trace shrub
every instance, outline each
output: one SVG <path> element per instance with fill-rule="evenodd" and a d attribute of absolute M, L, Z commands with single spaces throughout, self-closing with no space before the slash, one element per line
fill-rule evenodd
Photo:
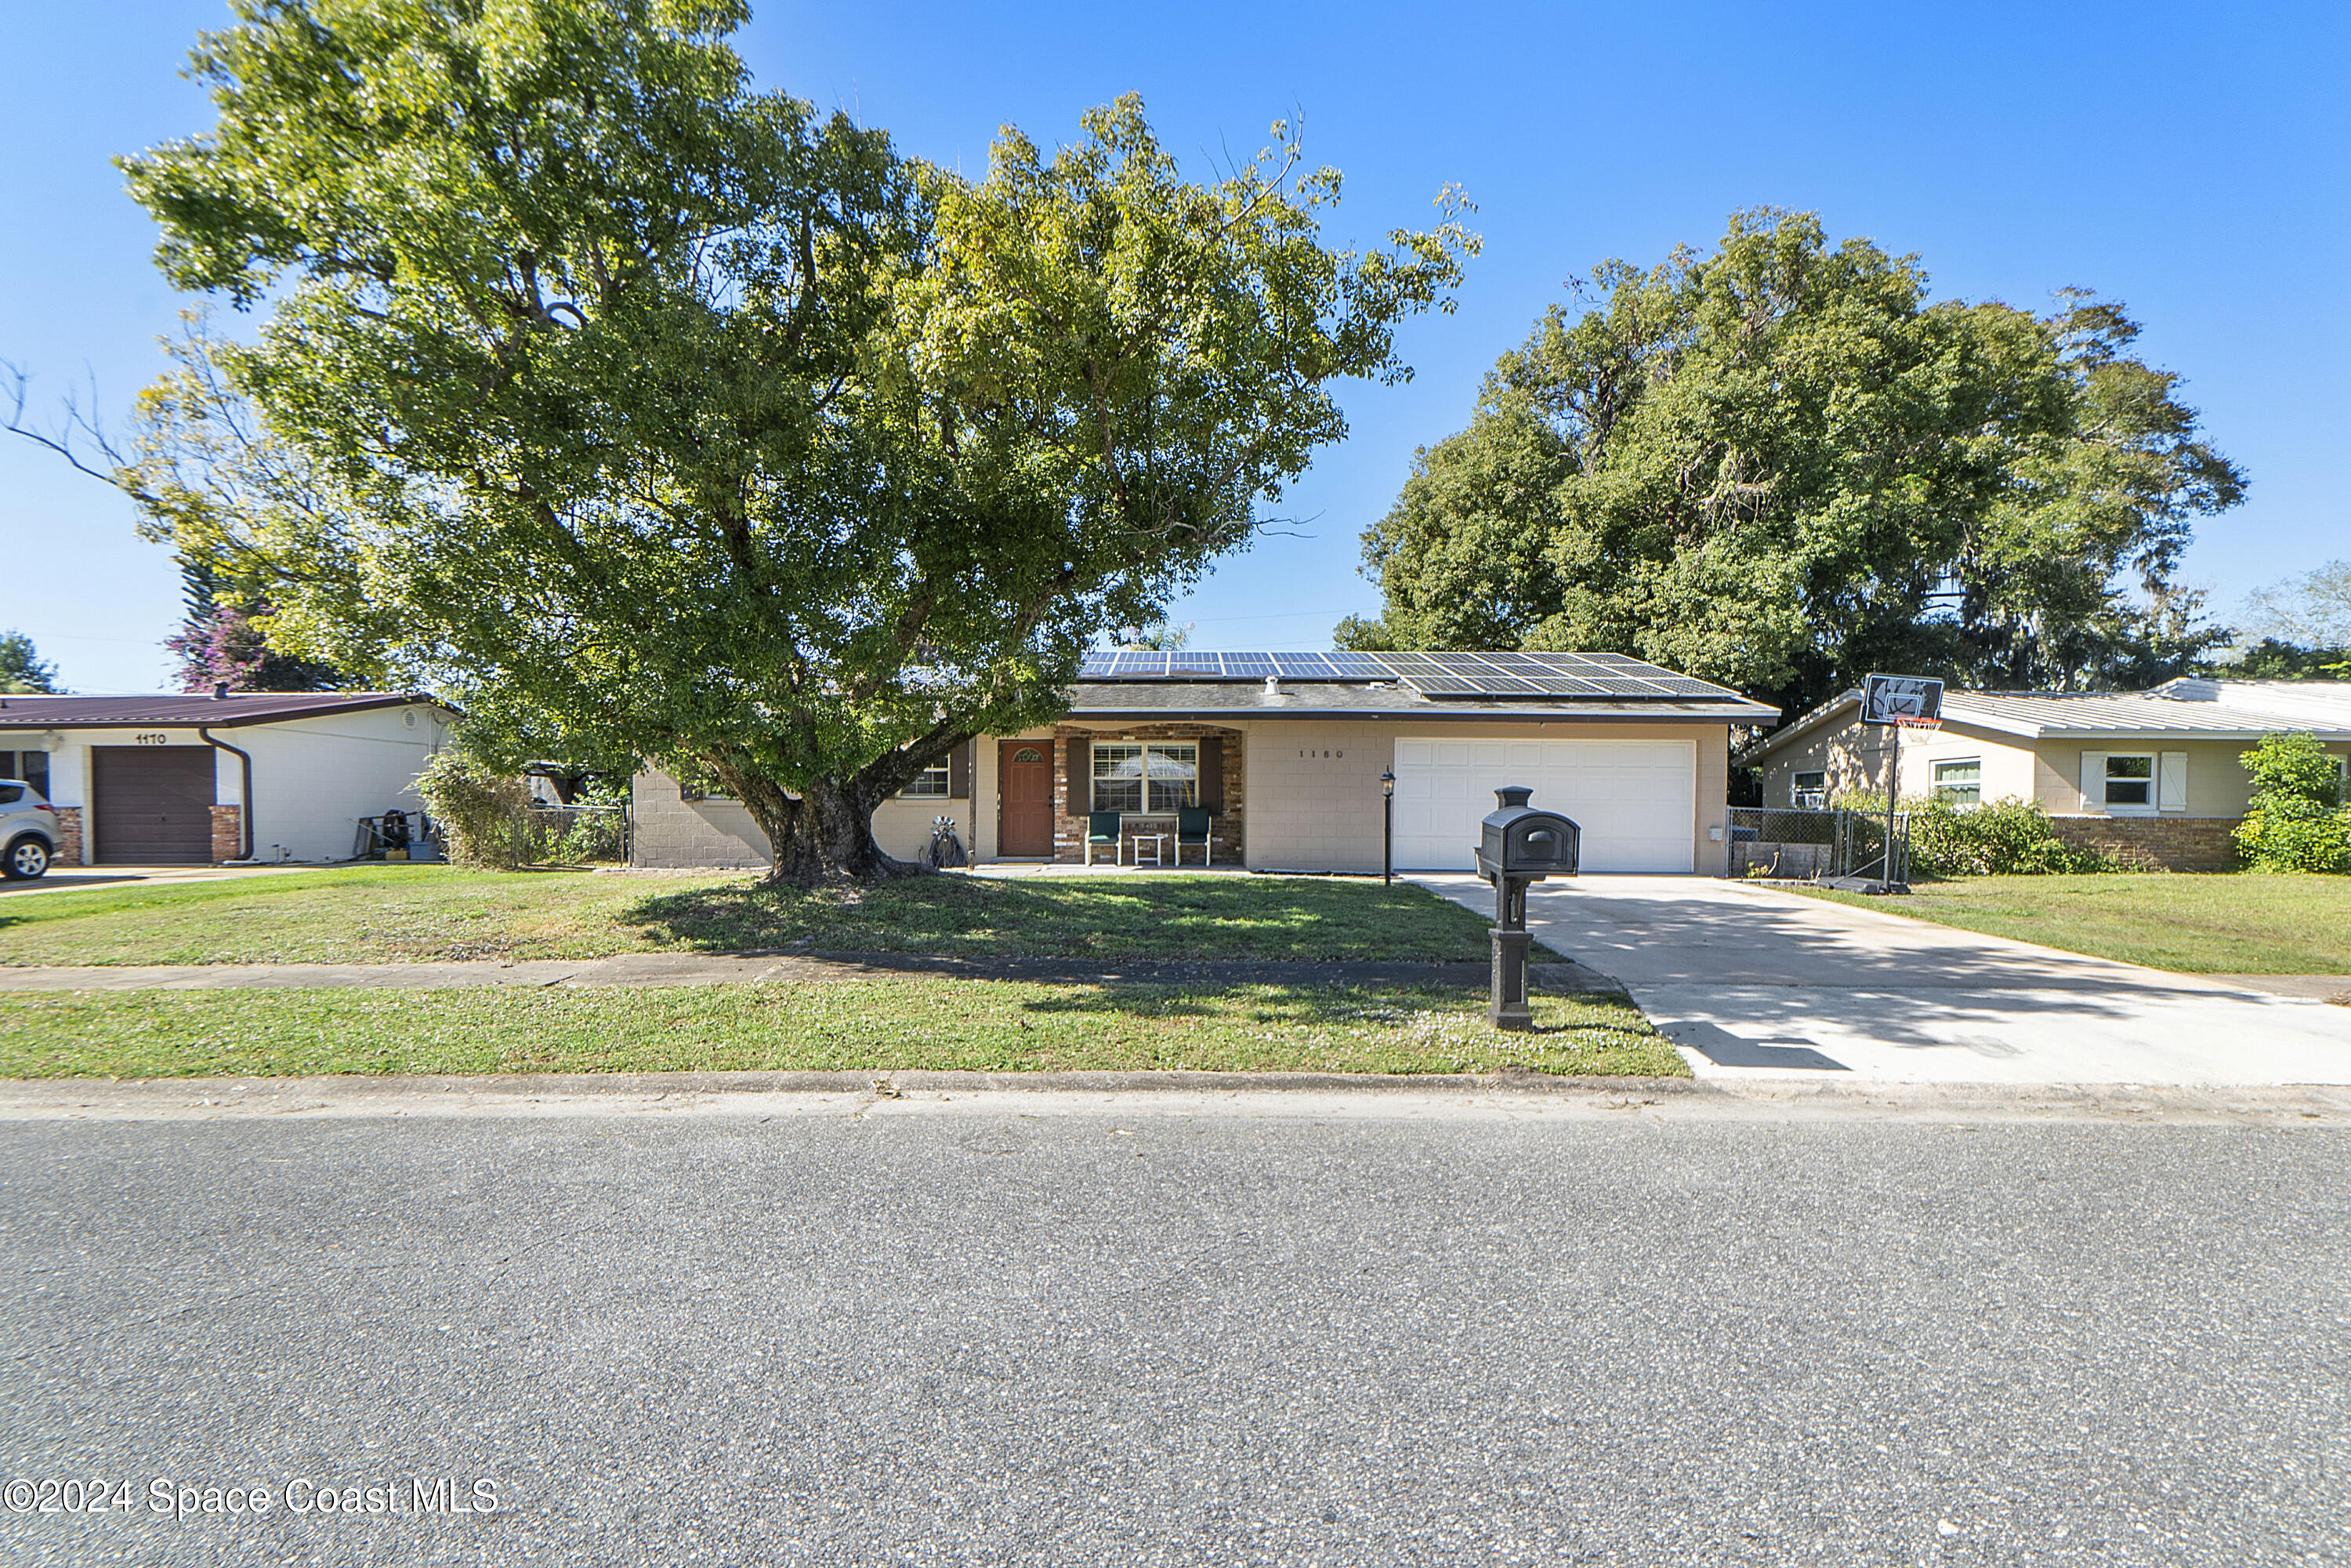
<path fill-rule="evenodd" d="M 2036 802 L 2011 797 L 1964 809 L 1941 800 L 1909 801 L 1912 868 L 1938 876 L 2010 874 L 2077 874 L 2113 871 L 2113 862 L 2098 851 L 2069 845 L 2058 835 L 2045 810 Z"/>
<path fill-rule="evenodd" d="M 2098 851 L 2069 845 L 2059 836 L 2045 810 L 2036 802 L 2011 797 L 1979 805 L 1959 806 L 1942 800 L 1903 799 L 1898 809 L 1908 813 L 1911 872 L 1939 877 L 2005 874 L 2080 874 L 2113 872 L 2116 863 Z M 1883 795 L 1840 794 L 1837 808 L 1873 813 L 1882 821 L 1885 803 Z"/>
<path fill-rule="evenodd" d="M 2345 810 L 2341 799 L 2341 773 L 2335 758 L 2312 733 L 2282 732 L 2265 735 L 2257 746 L 2240 757 L 2252 779 L 2253 792 L 2248 813 L 2234 833 L 2240 850 L 2252 869 L 2268 872 L 2351 873 L 2351 811 Z"/>
<path fill-rule="evenodd" d="M 444 850 L 451 862 L 496 870 L 513 870 L 529 859 L 532 837 L 528 820 L 529 789 L 522 779 L 501 776 L 456 747 L 435 753 L 418 780 L 418 788 L 442 832 Z"/>

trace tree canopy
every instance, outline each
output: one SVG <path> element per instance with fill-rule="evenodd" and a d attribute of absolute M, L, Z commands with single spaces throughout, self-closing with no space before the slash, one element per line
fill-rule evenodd
<path fill-rule="evenodd" d="M 1213 184 L 1183 181 L 1131 98 L 1086 116 L 1081 141 L 1050 154 L 1008 129 L 980 181 L 900 156 L 883 134 L 751 85 L 726 37 L 747 13 L 732 0 L 237 0 L 238 26 L 204 37 L 193 60 L 220 112 L 214 132 L 126 161 L 132 191 L 162 225 L 159 263 L 174 284 L 266 313 L 250 344 L 193 335 L 144 405 L 141 445 L 124 475 L 157 531 L 267 605 L 272 644 L 358 675 L 434 683 L 485 722 L 711 776 L 744 802 L 771 840 L 779 877 L 889 874 L 869 829 L 872 807 L 974 734 L 1022 726 L 1055 712 L 1081 653 L 1103 627 L 1146 622 L 1213 559 L 1250 540 L 1258 513 L 1345 425 L 1328 384 L 1344 377 L 1401 378 L 1394 324 L 1447 298 L 1474 240 L 1451 218 L 1365 255 L 1323 246 L 1317 230 L 1339 176 L 1303 170 L 1291 135 Z"/>
<path fill-rule="evenodd" d="M 0 632 L 0 695 L 55 694 L 60 690 L 56 681 L 57 669 L 54 664 L 39 658 L 33 640 L 19 631 Z"/>
<path fill-rule="evenodd" d="M 1737 214 L 1713 254 L 1681 251 L 1647 272 L 1614 261 L 1594 270 L 1581 315 L 1555 306 L 1489 375 L 1468 429 L 1419 453 L 1395 507 L 1364 536 L 1367 568 L 1384 591 L 1382 617 L 1341 623 L 1343 645 L 1613 649 L 1737 685 L 1797 712 L 1879 667 L 2010 689 L 2150 679 L 2183 667 L 2214 638 L 2172 577 L 2192 518 L 2237 503 L 2244 477 L 2200 438 L 2174 377 L 2129 356 L 2138 329 L 2118 307 L 2074 293 L 2043 317 L 1995 303 L 1930 301 L 1920 264 L 1855 238 L 1831 246 L 1816 216 L 1766 210 Z"/>

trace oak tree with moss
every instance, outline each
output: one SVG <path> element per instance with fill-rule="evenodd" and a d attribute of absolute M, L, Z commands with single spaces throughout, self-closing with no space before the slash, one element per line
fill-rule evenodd
<path fill-rule="evenodd" d="M 1145 622 L 1218 556 L 1242 547 L 1317 446 L 1343 434 L 1334 381 L 1399 378 L 1395 324 L 1447 298 L 1473 240 L 1453 217 L 1361 255 L 1318 237 L 1339 177 L 1302 167 L 1291 135 L 1217 182 L 1183 180 L 1131 98 L 1087 115 L 1078 141 L 1050 153 L 1008 129 L 978 180 L 899 155 L 883 134 L 753 86 L 726 38 L 747 16 L 736 0 L 238 0 L 238 26 L 203 38 L 193 62 L 220 114 L 212 132 L 125 161 L 133 192 L 162 225 L 159 262 L 172 283 L 263 315 L 247 343 L 197 336 L 145 404 L 141 445 L 124 476 L 160 533 L 267 604 L 272 644 L 358 674 L 434 682 L 487 724 L 541 729 L 713 779 L 744 803 L 769 840 L 778 879 L 872 878 L 905 871 L 873 843 L 872 809 L 974 735 L 1022 727 L 1055 713 L 1081 653 L 1105 627 Z"/>

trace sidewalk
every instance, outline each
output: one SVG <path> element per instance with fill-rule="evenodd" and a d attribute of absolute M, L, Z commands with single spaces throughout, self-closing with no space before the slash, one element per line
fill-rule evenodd
<path fill-rule="evenodd" d="M 133 884 L 164 885 L 338 869 L 332 865 L 305 862 L 262 865 L 67 866 L 55 863 L 45 876 L 35 882 L 0 883 L 0 897 L 96 889 Z"/>

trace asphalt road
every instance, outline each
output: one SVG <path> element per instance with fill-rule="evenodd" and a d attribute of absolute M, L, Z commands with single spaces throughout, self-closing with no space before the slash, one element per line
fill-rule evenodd
<path fill-rule="evenodd" d="M 22 1563 L 2255 1563 L 2351 1560 L 2344 1129 L 1677 1118 L 1671 1106 L 1576 1118 L 946 1113 L 893 1117 L 17 1123 L 0 1130 L 0 1444 L 8 1477 L 129 1480 L 134 1507 L 99 1516 L 0 1516 L 0 1548 Z M 318 1487 L 495 1482 L 497 1512 L 326 1515 Z M 273 1513 L 177 1520 L 143 1511 L 155 1481 L 269 1490 Z"/>

